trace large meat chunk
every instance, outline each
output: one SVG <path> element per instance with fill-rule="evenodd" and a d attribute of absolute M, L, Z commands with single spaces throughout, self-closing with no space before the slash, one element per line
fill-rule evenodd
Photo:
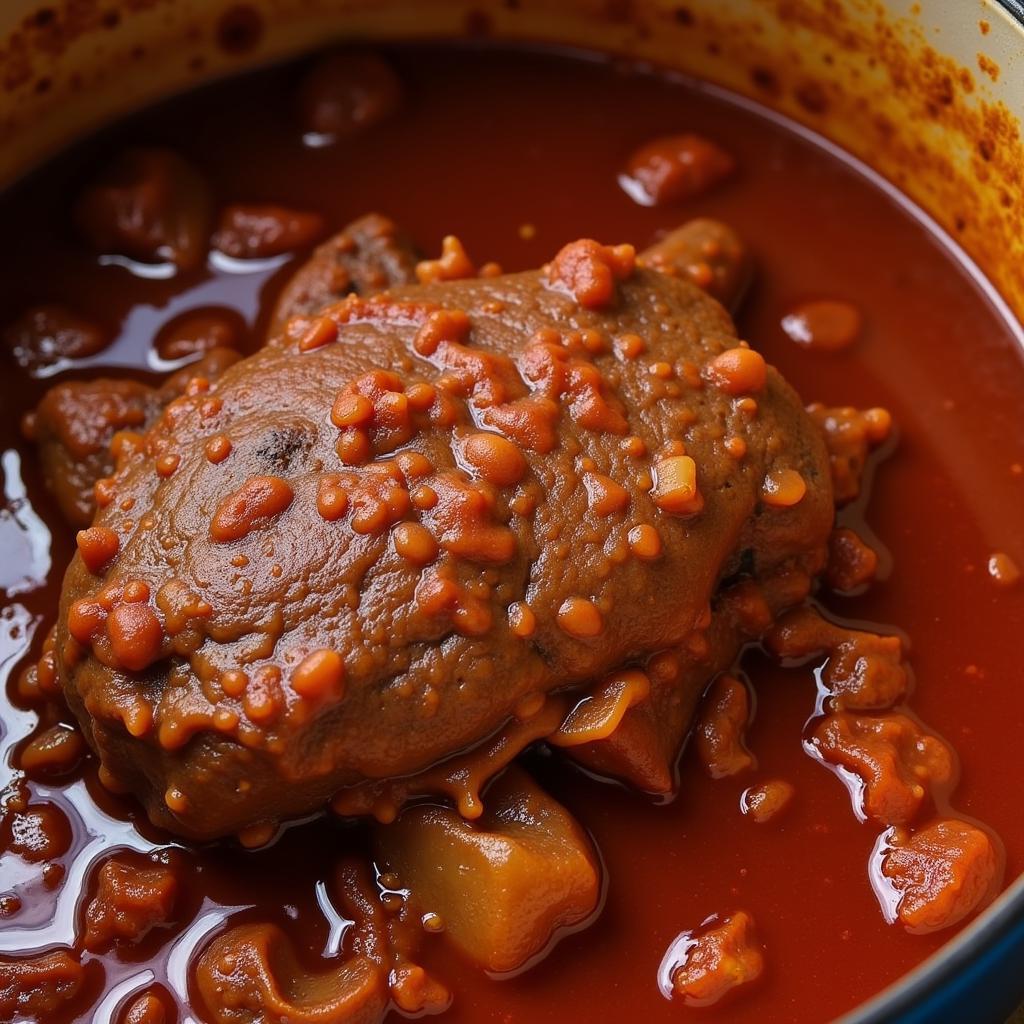
<path fill-rule="evenodd" d="M 351 296 L 317 315 L 294 317 L 268 347 L 232 367 L 206 391 L 176 399 L 116 471 L 111 502 L 100 511 L 65 579 L 56 644 L 60 679 L 109 777 L 140 795 L 154 821 L 193 837 L 211 837 L 316 808 L 341 789 L 414 773 L 484 740 L 511 719 L 535 716 L 553 690 L 584 689 L 613 670 L 671 648 L 702 658 L 715 592 L 745 578 L 818 571 L 834 514 L 827 453 L 797 396 L 761 357 L 738 341 L 726 311 L 690 282 L 635 266 L 632 249 L 584 240 L 568 246 L 541 272 L 397 288 L 373 299 Z M 680 700 L 691 707 L 709 677 L 683 670 Z"/>

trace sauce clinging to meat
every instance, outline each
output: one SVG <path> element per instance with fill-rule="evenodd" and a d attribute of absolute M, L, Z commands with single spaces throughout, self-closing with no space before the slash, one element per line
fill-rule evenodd
<path fill-rule="evenodd" d="M 293 262 L 286 251 L 319 240 L 317 221 L 290 221 L 287 244 L 267 230 L 266 203 L 315 212 L 333 230 L 372 209 L 388 213 L 436 260 L 419 265 L 428 277 L 452 273 L 467 252 L 513 271 L 542 265 L 575 236 L 648 245 L 659 232 L 695 216 L 714 216 L 737 228 L 755 255 L 754 282 L 738 313 L 739 331 L 811 401 L 891 410 L 900 439 L 865 495 L 843 508 L 839 520 L 881 553 L 875 582 L 855 539 L 841 540 L 840 585 L 823 599 L 833 616 L 894 626 L 912 639 L 913 711 L 961 754 L 963 776 L 951 799 L 959 815 L 986 821 L 1005 842 L 1008 879 L 1024 869 L 1024 825 L 1004 794 L 1020 773 L 1011 744 L 997 741 L 1024 726 L 1024 707 L 1009 639 L 1024 625 L 1024 587 L 996 585 L 1016 558 L 1024 491 L 1024 432 L 1017 411 L 1024 371 L 1010 331 L 947 251 L 891 199 L 843 164 L 756 114 L 679 83 L 551 57 L 415 50 L 394 54 L 406 99 L 384 104 L 390 117 L 355 139 L 309 148 L 295 124 L 296 70 L 281 69 L 175 101 L 62 158 L 3 202 L 11 245 L 3 259 L 2 320 L 12 323 L 30 303 L 57 304 L 118 333 L 110 347 L 90 339 L 67 374 L 85 379 L 108 367 L 162 371 L 187 342 L 153 348 L 154 337 L 189 310 L 225 307 L 245 317 L 244 347 L 255 349 Z M 715 936 L 721 950 L 755 932 L 766 953 L 739 959 L 758 991 L 723 1004 L 730 1020 L 822 1019 L 848 1009 L 936 949 L 944 935 L 912 935 L 884 921 L 868 879 L 912 862 L 918 848 L 950 838 L 986 858 L 975 834 L 939 825 L 906 841 L 891 811 L 877 811 L 895 827 L 886 861 L 874 849 L 880 825 L 858 823 L 838 780 L 806 753 L 847 749 L 864 713 L 850 698 L 823 717 L 812 671 L 828 648 L 831 692 L 842 692 L 841 636 L 807 639 L 782 622 L 771 638 L 780 650 L 808 642 L 819 660 L 784 670 L 755 650 L 742 663 L 758 698 L 744 744 L 719 752 L 741 768 L 709 772 L 698 741 L 681 760 L 681 795 L 666 807 L 588 778 L 542 750 L 528 757 L 528 766 L 593 836 L 608 876 L 601 916 L 524 975 L 498 982 L 428 942 L 420 958 L 454 995 L 451 1020 L 561 1020 L 589 1008 L 595 1018 L 674 1019 L 682 1011 L 658 990 L 658 965 L 680 933 Z M 189 1019 L 184 1000 L 198 996 L 188 961 L 225 922 L 277 925 L 294 944 L 303 971 L 322 972 L 339 949 L 344 908 L 331 902 L 346 854 L 366 849 L 366 829 L 329 820 L 290 829 L 269 849 L 245 854 L 232 844 L 193 849 L 152 828 L 135 805 L 106 794 L 80 744 L 57 720 L 27 760 L 21 752 L 36 717 L 18 705 L 14 679 L 53 621 L 59 577 L 75 546 L 74 532 L 56 518 L 17 423 L 53 381 L 8 367 L 3 378 L 4 516 L 4 671 L 10 673 L 2 742 L 33 768 L 27 806 L 0 837 L 0 953 L 57 948 L 80 936 L 85 974 L 64 1019 L 136 1020 Z M 105 151 L 142 143 L 169 146 L 195 163 L 212 182 L 223 243 L 207 269 L 148 279 L 89 255 L 72 229 L 70 203 Z M 713 190 L 660 205 L 637 205 L 617 179 L 640 146 L 690 133 L 715 141 L 730 155 Z M 217 511 L 209 531 L 225 544 L 288 507 L 292 496 L 266 475 Z M 727 387 L 756 384 L 764 370 L 755 353 L 734 347 L 709 372 Z M 463 455 L 510 485 L 524 472 L 514 456 L 468 438 Z M 142 604 L 125 599 L 123 650 L 143 664 L 151 638 Z M 665 453 L 663 500 L 687 499 L 687 454 Z M 77 549 L 99 571 L 113 555 L 117 537 L 87 530 Z M 326 654 L 299 673 L 300 687 L 344 684 Z M 566 631 L 600 632 L 596 607 L 565 602 Z M 408 528 L 394 540 L 409 561 L 431 561 L 430 538 Z M 765 502 L 800 502 L 802 482 L 780 475 L 768 484 Z M 697 957 L 674 980 L 681 999 L 706 995 Z M 743 719 L 753 704 L 745 679 L 717 682 Z M 335 404 L 337 431 L 358 438 L 359 402 Z M 952 775 L 938 745 L 924 768 L 943 795 Z M 103 898 L 132 876 L 133 912 L 116 914 Z M 658 557 L 659 538 L 638 528 L 629 541 L 638 557 Z M 337 481 L 328 483 L 316 500 L 322 518 L 338 514 Z M 884 727 L 917 742 L 916 721 L 893 714 Z M 909 685 L 897 666 L 875 683 L 900 693 Z M 183 236 L 171 260 L 194 266 L 194 240 Z M 232 455 L 218 435 L 206 445 L 213 466 Z M 535 629 L 527 606 L 511 619 L 525 637 Z M 601 297 L 560 274 L 582 303 Z M 868 787 L 866 807 L 884 806 L 885 789 Z M 154 993 L 148 1010 L 128 1007 L 142 990 Z M 253 945 L 283 941 L 265 930 L 250 932 Z M 200 988 L 217 974 L 209 965 L 197 975 Z M 137 414 L 126 392 L 125 425 Z M 878 416 L 852 427 L 872 431 Z M 325 339 L 306 334 L 311 352 Z"/>

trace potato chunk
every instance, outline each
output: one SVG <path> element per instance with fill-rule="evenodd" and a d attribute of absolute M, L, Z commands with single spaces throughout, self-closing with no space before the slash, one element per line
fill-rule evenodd
<path fill-rule="evenodd" d="M 421 805 L 406 810 L 394 824 L 377 828 L 377 843 L 387 866 L 411 892 L 411 899 L 425 912 L 438 914 L 451 941 L 465 954 L 488 971 L 501 972 L 513 971 L 544 950 L 559 929 L 582 922 L 597 908 L 600 892 L 600 874 L 594 848 L 578 823 L 520 769 L 509 768 L 486 793 L 484 815 L 475 822 L 466 822 L 453 809 Z"/>

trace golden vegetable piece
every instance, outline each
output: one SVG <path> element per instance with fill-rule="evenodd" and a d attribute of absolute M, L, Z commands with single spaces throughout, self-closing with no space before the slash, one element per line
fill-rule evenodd
<path fill-rule="evenodd" d="M 76 541 L 80 556 L 91 573 L 98 574 L 116 557 L 120 547 L 120 541 L 116 533 L 108 527 L 90 527 L 77 533 Z"/>
<path fill-rule="evenodd" d="M 558 613 L 558 623 L 564 632 L 577 639 L 587 639 L 599 636 L 602 632 L 604 627 L 603 620 L 600 611 L 593 602 L 588 599 L 580 597 L 569 597 L 560 607 Z"/>
<path fill-rule="evenodd" d="M 477 268 L 468 255 L 460 239 L 453 235 L 447 235 L 442 241 L 442 253 L 437 259 L 419 261 L 415 269 L 417 280 L 424 284 L 446 281 L 461 280 L 478 276 Z"/>
<path fill-rule="evenodd" d="M 650 696 L 651 684 L 647 675 L 637 670 L 625 670 L 609 677 L 575 705 L 549 740 L 555 746 L 574 747 L 607 739 L 617 730 L 628 710 Z"/>
<path fill-rule="evenodd" d="M 167 1024 L 174 1019 L 160 995 L 154 989 L 143 993 L 132 1000 L 125 1010 L 119 1024 Z"/>
<path fill-rule="evenodd" d="M 571 294 L 581 306 L 588 309 L 599 309 L 613 304 L 616 293 L 616 282 L 628 279 L 633 274 L 636 264 L 635 249 L 630 245 L 607 246 L 592 239 L 581 239 L 562 247 L 548 268 L 547 278 L 551 286 Z"/>
<path fill-rule="evenodd" d="M 403 812 L 394 824 L 377 827 L 376 840 L 385 865 L 411 893 L 410 899 L 421 911 L 439 914 L 445 923 L 445 934 L 467 956 L 489 971 L 513 971 L 544 950 L 561 929 L 581 923 L 597 909 L 600 891 L 600 873 L 595 851 L 582 829 L 561 806 L 539 788 L 522 770 L 509 768 L 486 792 L 484 814 L 473 823 L 463 820 L 454 810 L 435 806 L 415 806 Z"/>
<path fill-rule="evenodd" d="M 765 478 L 762 485 L 761 496 L 762 502 L 767 506 L 775 508 L 789 508 L 799 503 L 806 494 L 806 483 L 801 475 L 797 471 L 790 469 L 772 470 Z"/>
<path fill-rule="evenodd" d="M 655 504 L 663 511 L 680 516 L 696 514 L 703 509 L 704 501 L 698 486 L 696 464 L 693 458 L 687 455 L 674 455 L 660 459 L 654 466 L 654 485 L 652 492 Z"/>
<path fill-rule="evenodd" d="M 293 490 L 287 482 L 276 476 L 258 476 L 250 478 L 239 488 L 226 497 L 218 506 L 210 525 L 210 536 L 217 543 L 227 543 L 244 538 L 255 529 L 278 516 L 288 508 L 293 498 Z"/>
<path fill-rule="evenodd" d="M 767 378 L 766 362 L 761 354 L 748 347 L 737 346 L 722 352 L 711 361 L 706 368 L 705 375 L 710 383 L 731 395 L 741 395 L 759 391 L 764 388 Z"/>
<path fill-rule="evenodd" d="M 31 776 L 44 777 L 66 774 L 75 768 L 87 749 L 79 729 L 63 724 L 56 724 L 46 729 L 34 737 L 23 749 L 20 756 L 20 768 Z"/>

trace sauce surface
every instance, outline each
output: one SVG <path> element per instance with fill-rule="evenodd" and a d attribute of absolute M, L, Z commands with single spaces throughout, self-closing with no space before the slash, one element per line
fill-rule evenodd
<path fill-rule="evenodd" d="M 229 306 L 246 320 L 246 351 L 258 347 L 277 293 L 301 257 L 239 263 L 219 256 L 194 274 L 151 280 L 89 255 L 71 229 L 69 203 L 104 152 L 137 143 L 167 145 L 194 161 L 211 180 L 217 202 L 276 203 L 321 213 L 333 229 L 372 209 L 389 214 L 430 254 L 453 232 L 477 261 L 498 260 L 507 271 L 539 266 L 572 237 L 650 244 L 658 233 L 694 216 L 712 216 L 736 227 L 755 255 L 755 280 L 737 315 L 738 327 L 810 403 L 888 407 L 899 431 L 877 467 L 870 495 L 839 515 L 882 552 L 882 578 L 859 597 L 826 597 L 831 614 L 906 633 L 916 682 L 910 706 L 960 754 L 962 775 L 952 801 L 959 814 L 987 822 L 1005 843 L 1007 880 L 1024 870 L 1024 819 L 1007 793 L 1019 777 L 1019 756 L 1009 739 L 1024 728 L 1024 702 L 1013 639 L 1024 627 L 1024 586 L 998 586 L 987 565 L 996 552 L 1024 564 L 1019 523 L 1024 501 L 1024 364 L 1011 332 L 950 252 L 878 186 L 784 127 L 692 86 L 603 64 L 524 54 L 436 49 L 393 53 L 407 98 L 390 120 L 355 140 L 317 148 L 304 144 L 294 116 L 295 68 L 274 70 L 173 101 L 69 153 L 2 200 L 8 243 L 0 260 L 0 322 L 10 322 L 32 303 L 61 302 L 117 332 L 109 348 L 76 362 L 68 375 L 166 370 L 152 344 L 161 327 L 188 309 Z M 591 832 L 608 872 L 602 915 L 525 974 L 495 982 L 435 946 L 423 961 L 454 993 L 451 1021 L 554 1021 L 590 1013 L 595 1019 L 671 1020 L 688 1011 L 659 992 L 658 967 L 675 938 L 714 915 L 748 910 L 768 951 L 758 988 L 703 1014 L 737 1020 L 825 1020 L 849 1009 L 922 960 L 948 935 L 910 936 L 883 919 L 867 873 L 878 828 L 856 821 L 840 780 L 804 752 L 801 742 L 817 696 L 811 668 L 781 669 L 755 650 L 742 663 L 757 692 L 756 716 L 746 736 L 759 768 L 738 779 L 710 780 L 687 749 L 679 797 L 666 807 L 588 778 L 539 750 L 528 760 L 541 782 Z M 159 982 L 189 1020 L 189 958 L 226 919 L 278 922 L 315 959 L 337 949 L 337 919 L 323 885 L 344 853 L 364 845 L 364 831 L 327 820 L 289 829 L 271 849 L 245 853 L 232 843 L 191 850 L 152 828 L 137 808 L 104 792 L 90 757 L 70 780 L 30 784 L 32 803 L 54 803 L 70 821 L 71 840 L 48 879 L 14 851 L 0 849 L 0 892 L 17 891 L 23 907 L 0 922 L 0 954 L 72 943 L 84 912 L 83 882 L 98 859 L 116 849 L 168 850 L 185 884 L 173 925 L 116 952 L 86 956 L 88 982 L 66 1019 L 116 1021 L 131 993 Z M 52 623 L 62 571 L 73 551 L 74 534 L 55 514 L 17 425 L 54 379 L 33 380 L 9 364 L 3 372 L 0 429 L 6 506 L 0 516 L 0 588 L 4 588 L 0 668 L 13 681 Z M 707 193 L 666 206 L 639 206 L 617 182 L 631 154 L 654 137 L 691 132 L 716 141 L 735 158 L 735 173 Z M 827 352 L 794 341 L 782 322 L 805 302 L 850 302 L 862 316 L 855 340 Z M 744 789 L 772 779 L 786 780 L 795 792 L 780 821 L 760 826 L 739 810 Z M 9 760 L 37 720 L 10 700 L 2 699 L 2 786 L 10 780 Z"/>

